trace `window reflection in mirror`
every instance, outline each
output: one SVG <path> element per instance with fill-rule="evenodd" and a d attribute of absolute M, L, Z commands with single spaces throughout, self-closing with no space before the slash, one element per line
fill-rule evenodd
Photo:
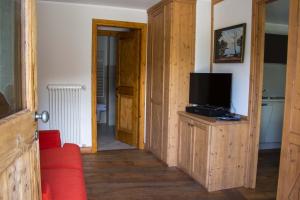
<path fill-rule="evenodd" d="M 22 50 L 22 32 L 21 34 L 22 26 L 22 9 L 21 4 L 22 0 L 0 0 L 0 118 L 2 118 L 22 110 L 23 106 L 22 105 L 22 53 L 21 48 Z"/>

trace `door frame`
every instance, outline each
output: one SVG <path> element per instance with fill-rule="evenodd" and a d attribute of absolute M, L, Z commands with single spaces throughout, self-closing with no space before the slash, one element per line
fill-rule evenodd
<path fill-rule="evenodd" d="M 262 100 L 264 65 L 264 56 L 265 34 L 265 13 L 266 5 L 269 3 L 276 1 L 277 0 L 252 0 L 252 15 L 251 58 L 250 77 L 249 100 L 248 114 L 249 126 L 249 131 L 248 156 L 246 165 L 245 182 L 245 187 L 250 188 L 256 188 L 257 168 L 258 162 L 259 144 L 260 132 L 261 118 Z"/>
<path fill-rule="evenodd" d="M 92 153 L 96 153 L 98 151 L 97 146 L 98 146 L 97 141 L 97 117 L 96 113 L 97 99 L 96 95 L 97 89 L 97 39 L 98 32 L 97 27 L 100 26 L 105 26 L 125 28 L 137 29 L 141 31 L 141 40 L 140 57 L 141 55 L 140 63 L 139 86 L 139 116 L 138 139 L 138 149 L 144 149 L 145 143 L 144 145 L 145 125 L 145 99 L 146 70 L 147 34 L 147 24 L 143 23 L 130 22 L 110 20 L 100 19 L 93 19 L 92 24 L 92 106 L 91 110 L 92 116 L 92 150 L 91 148 Z"/>

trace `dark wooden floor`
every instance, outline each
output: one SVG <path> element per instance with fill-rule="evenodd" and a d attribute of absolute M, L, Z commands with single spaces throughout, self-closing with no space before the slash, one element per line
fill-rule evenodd
<path fill-rule="evenodd" d="M 123 150 L 119 151 L 109 151 L 103 152 L 93 155 L 83 155 L 84 170 L 89 200 L 180 200 L 242 200 L 246 199 L 261 200 L 268 200 L 275 199 L 278 175 L 279 156 L 279 152 L 260 152 L 257 185 L 257 189 L 253 190 L 249 190 L 242 188 L 209 193 L 201 186 L 184 173 L 176 168 L 169 168 L 155 158 L 152 154 L 137 150 Z"/>

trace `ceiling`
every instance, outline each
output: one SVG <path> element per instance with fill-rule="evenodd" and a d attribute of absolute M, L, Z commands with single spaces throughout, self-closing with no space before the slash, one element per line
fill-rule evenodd
<path fill-rule="evenodd" d="M 266 16 L 266 21 L 270 23 L 283 24 L 288 24 L 289 14 L 289 0 L 277 0 L 277 1 L 270 3 L 267 5 Z"/>
<path fill-rule="evenodd" d="M 100 5 L 109 6 L 120 7 L 138 9 L 142 9 L 144 10 L 149 8 L 153 5 L 159 2 L 161 0 L 38 0 L 41 1 L 49 1 L 56 2 L 75 3 L 83 4 Z M 288 24 L 289 2 L 289 0 L 277 0 L 267 5 L 266 20 L 266 21 L 270 23 L 283 24 Z"/>
<path fill-rule="evenodd" d="M 90 4 L 95 5 L 111 6 L 118 7 L 130 8 L 137 9 L 147 9 L 151 7 L 153 5 L 159 2 L 161 0 L 39 0 L 42 1 L 63 2 L 68 3 Z"/>

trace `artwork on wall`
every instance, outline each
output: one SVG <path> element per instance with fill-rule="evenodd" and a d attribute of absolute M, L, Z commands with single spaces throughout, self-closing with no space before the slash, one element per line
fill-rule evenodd
<path fill-rule="evenodd" d="M 221 29 L 217 30 L 215 30 L 214 47 L 214 62 L 217 63 L 243 63 L 244 59 L 245 42 L 246 32 L 246 24 L 244 23 L 245 24 L 241 24 Z"/>

